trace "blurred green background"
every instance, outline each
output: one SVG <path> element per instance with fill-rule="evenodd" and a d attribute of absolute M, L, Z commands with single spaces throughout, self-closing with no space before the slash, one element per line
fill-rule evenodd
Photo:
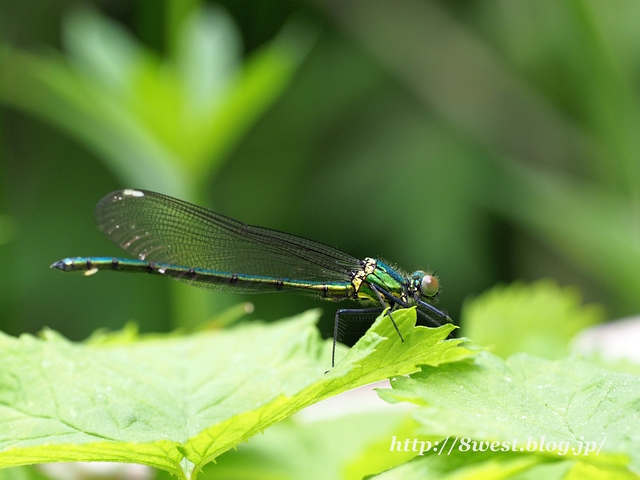
<path fill-rule="evenodd" d="M 443 285 L 439 305 L 457 319 L 464 300 L 500 282 L 551 278 L 563 285 L 578 285 L 588 301 L 604 303 L 611 319 L 640 311 L 640 101 L 640 4 L 632 1 L 601 2 L 572 0 L 484 1 L 275 0 L 206 2 L 177 0 L 0 2 L 0 99 L 2 103 L 0 158 L 0 329 L 14 335 L 48 326 L 76 340 L 101 327 L 118 328 L 133 319 L 147 332 L 200 324 L 220 309 L 246 299 L 256 303 L 254 318 L 275 319 L 315 306 L 323 306 L 327 330 L 337 306 L 294 295 L 238 296 L 201 291 L 153 276 L 102 273 L 88 278 L 51 271 L 48 265 L 67 256 L 124 255 L 96 230 L 92 209 L 103 195 L 118 188 L 137 187 L 161 191 L 211 208 L 240 220 L 305 236 L 337 247 L 359 257 L 375 256 L 408 270 L 435 269 Z"/>

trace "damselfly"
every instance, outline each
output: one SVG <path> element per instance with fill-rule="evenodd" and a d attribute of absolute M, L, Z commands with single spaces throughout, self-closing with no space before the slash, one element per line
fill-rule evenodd
<path fill-rule="evenodd" d="M 51 265 L 63 271 L 80 271 L 88 275 L 104 269 L 131 272 L 143 272 L 166 276 L 207 289 L 247 293 L 292 292 L 304 293 L 330 300 L 352 299 L 375 307 L 338 310 L 335 315 L 332 366 L 335 359 L 335 348 L 342 319 L 349 315 L 373 319 L 389 306 L 388 316 L 402 340 L 402 336 L 391 314 L 395 308 L 415 306 L 422 323 L 428 326 L 438 326 L 452 319 L 431 304 L 439 292 L 438 279 L 433 275 L 420 270 L 409 275 L 379 260 L 372 258 L 359 259 L 330 246 L 298 236 L 266 228 L 245 224 L 209 210 L 171 197 L 145 190 L 124 189 L 109 194 L 98 202 L 95 214 L 99 229 L 116 244 L 137 258 L 85 257 L 66 258 Z"/>

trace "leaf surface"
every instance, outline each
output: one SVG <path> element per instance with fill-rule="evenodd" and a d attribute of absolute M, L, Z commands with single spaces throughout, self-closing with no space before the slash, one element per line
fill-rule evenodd
<path fill-rule="evenodd" d="M 456 340 L 445 340 L 454 326 L 448 325 L 435 329 L 415 327 L 415 309 L 395 311 L 394 318 L 405 339 L 402 343 L 388 318 L 381 316 L 367 333 L 332 370 L 325 374 L 330 365 L 331 341 L 321 341 L 315 326 L 319 312 L 311 311 L 291 319 L 271 324 L 250 323 L 226 330 L 121 343 L 74 344 L 53 332 L 46 332 L 43 340 L 26 334 L 17 339 L 4 335 L 0 336 L 0 442 L 0 466 L 62 461 L 113 461 L 139 463 L 166 470 L 183 478 L 194 478 L 204 464 L 271 425 L 314 403 L 347 390 L 376 381 L 417 371 L 422 364 L 435 365 L 458 360 L 472 354 Z"/>

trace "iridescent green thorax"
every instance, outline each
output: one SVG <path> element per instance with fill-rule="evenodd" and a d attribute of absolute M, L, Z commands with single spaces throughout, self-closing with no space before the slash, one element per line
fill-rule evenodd
<path fill-rule="evenodd" d="M 394 296 L 405 302 L 408 300 L 406 293 L 407 279 L 397 271 L 380 261 L 370 258 L 364 260 L 365 266 L 362 271 L 365 275 L 356 288 L 358 298 L 363 299 L 368 299 L 376 302 L 380 302 L 380 297 L 370 286 L 370 284 L 379 287 Z"/>
<path fill-rule="evenodd" d="M 395 303 L 389 296 L 381 297 L 379 291 L 383 291 L 407 305 L 413 305 L 420 301 L 429 301 L 437 295 L 439 288 L 437 277 L 421 270 L 416 271 L 410 275 L 391 267 L 383 262 L 372 258 L 366 258 L 363 262 L 361 269 L 356 272 L 351 282 L 356 298 L 378 302 L 382 301 L 388 305 Z"/>

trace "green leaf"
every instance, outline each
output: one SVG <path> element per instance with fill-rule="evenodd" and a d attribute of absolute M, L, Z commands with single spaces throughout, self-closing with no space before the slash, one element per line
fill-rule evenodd
<path fill-rule="evenodd" d="M 309 480 L 362 479 L 364 475 L 376 473 L 404 462 L 414 455 L 389 451 L 389 438 L 402 432 L 415 435 L 416 424 L 408 419 L 405 411 L 384 411 L 379 409 L 365 413 L 338 416 L 334 418 L 309 421 L 294 417 L 273 426 L 264 433 L 251 439 L 249 443 L 240 445 L 236 451 L 229 451 L 216 460 L 216 464 L 207 466 L 202 474 L 211 474 L 211 478 L 250 480 L 276 479 L 283 480 L 297 480 L 302 478 Z"/>
<path fill-rule="evenodd" d="M 2 469 L 0 471 L 0 480 L 50 480 L 51 477 L 47 476 L 40 472 L 34 467 L 23 466 L 21 467 L 17 467 Z"/>
<path fill-rule="evenodd" d="M 188 336 L 132 341 L 132 334 L 123 335 L 123 341 L 74 344 L 50 331 L 41 339 L 26 335 L 16 338 L 0 335 L 0 420 L 5 427 L 0 432 L 0 466 L 63 461 L 114 461 L 140 463 L 168 471 L 182 478 L 195 478 L 202 466 L 271 425 L 314 403 L 347 390 L 396 375 L 404 375 L 419 370 L 419 365 L 437 365 L 467 357 L 473 353 L 460 346 L 461 340 L 445 340 L 454 326 L 447 325 L 434 329 L 415 327 L 415 309 L 394 311 L 393 317 L 405 340 L 401 342 L 388 317 L 381 316 L 364 336 L 329 373 L 331 341 L 321 341 L 314 325 L 318 312 L 308 312 L 292 319 L 272 324 L 250 323 L 226 330 L 202 332 Z"/>
<path fill-rule="evenodd" d="M 430 435 L 438 435 L 449 438 L 451 447 L 465 453 L 480 442 L 508 442 L 514 452 L 532 452 L 558 459 L 568 459 L 623 474 L 640 472 L 640 380 L 638 376 L 607 371 L 578 358 L 569 358 L 559 361 L 549 361 L 523 354 L 514 356 L 505 361 L 487 352 L 483 352 L 476 357 L 475 363 L 467 362 L 445 365 L 438 369 L 427 367 L 410 378 L 400 377 L 392 381 L 393 390 L 381 390 L 380 395 L 389 401 L 407 401 L 423 405 L 414 415 Z M 586 445 L 592 450 L 584 455 Z"/>
<path fill-rule="evenodd" d="M 439 455 L 435 453 L 426 454 L 402 465 L 375 476 L 366 477 L 377 480 L 403 480 L 409 478 L 428 478 L 434 480 L 501 480 L 505 479 L 514 480 L 637 480 L 638 476 L 630 472 L 564 459 L 553 459 L 540 455 L 511 452 L 454 452 L 449 455 Z"/>
<path fill-rule="evenodd" d="M 489 346 L 494 353 L 504 358 L 516 353 L 524 352 L 550 359 L 559 359 L 569 354 L 569 341 L 580 331 L 604 320 L 604 312 L 598 305 L 582 305 L 581 295 L 577 289 L 570 287 L 561 288 L 552 280 L 542 280 L 531 284 L 514 283 L 508 286 L 496 287 L 469 302 L 464 304 L 463 315 L 464 334 L 479 344 Z"/>
<path fill-rule="evenodd" d="M 444 455 L 430 452 L 405 464 L 370 478 L 377 480 L 388 480 L 412 478 L 480 480 L 525 479 L 527 475 L 538 475 L 531 478 L 544 478 L 545 480 L 564 479 L 567 471 L 571 468 L 571 461 L 561 461 L 551 462 L 543 456 L 523 454 L 512 452 L 507 453 L 485 452 L 454 452 Z"/>

